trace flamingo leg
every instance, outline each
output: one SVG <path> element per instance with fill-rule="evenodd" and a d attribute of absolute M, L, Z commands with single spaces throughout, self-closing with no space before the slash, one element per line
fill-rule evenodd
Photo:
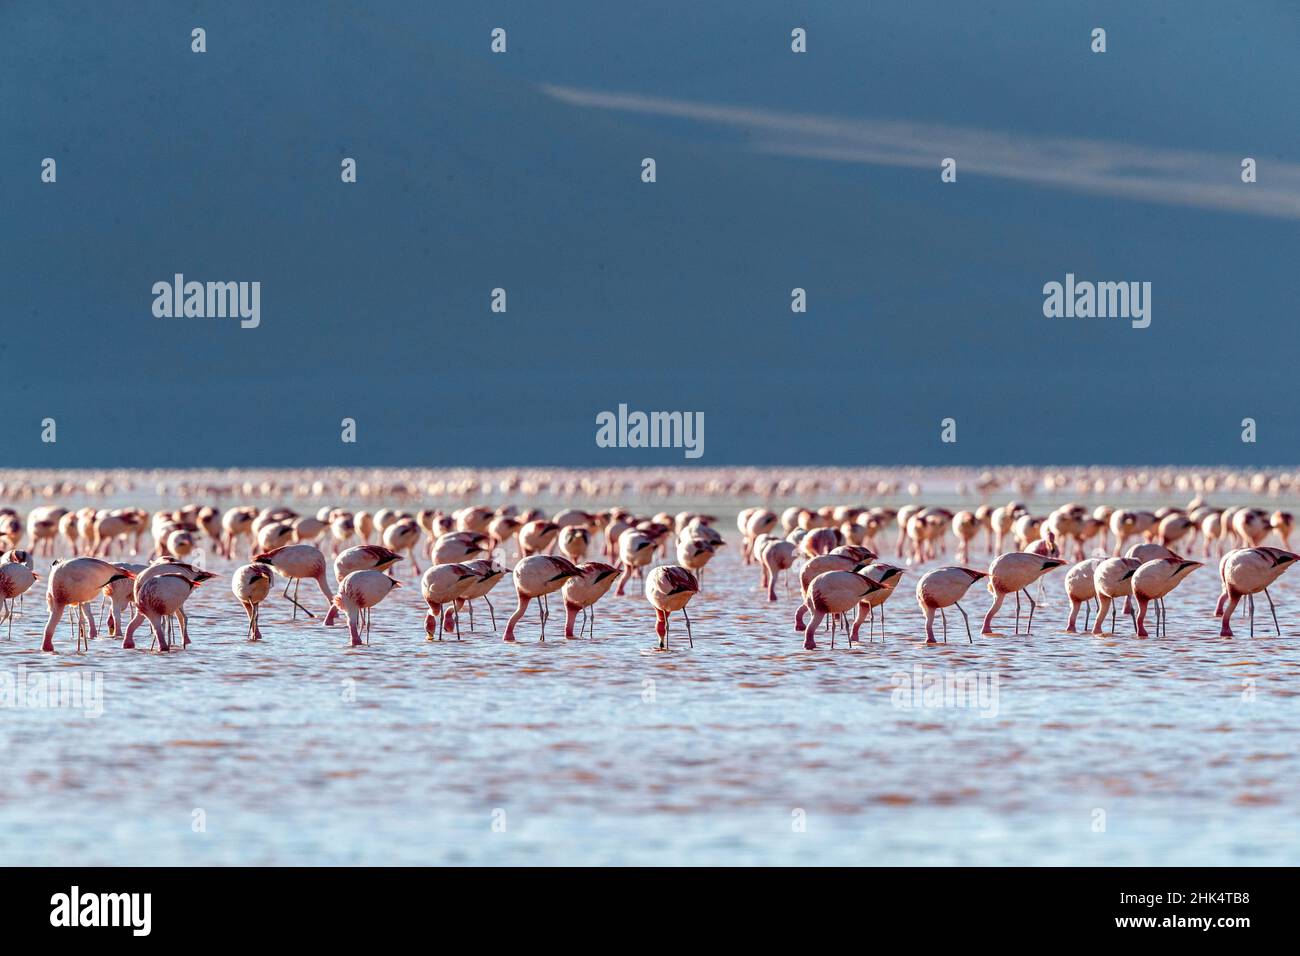
<path fill-rule="evenodd" d="M 959 610 L 963 617 L 968 636 L 968 643 L 973 644 L 973 638 L 971 634 L 969 623 L 969 619 L 966 613 L 959 603 L 955 603 L 955 607 Z"/>
<path fill-rule="evenodd" d="M 1275 631 L 1280 638 L 1280 628 L 1276 614 L 1275 606 L 1267 587 L 1263 590 L 1268 600 L 1275 626 Z"/>
<path fill-rule="evenodd" d="M 286 585 L 284 596 L 287 599 L 293 604 L 295 609 L 293 616 L 296 621 L 296 615 L 298 610 L 302 610 L 304 614 L 314 619 L 315 615 L 310 611 L 299 603 L 297 599 L 301 579 L 295 578 L 289 581 Z M 291 598 L 288 593 L 290 584 L 292 584 L 294 589 L 294 594 Z"/>

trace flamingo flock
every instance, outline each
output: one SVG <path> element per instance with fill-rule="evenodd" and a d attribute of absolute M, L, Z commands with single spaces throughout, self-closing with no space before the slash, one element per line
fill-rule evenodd
<path fill-rule="evenodd" d="M 563 639 L 593 637 L 598 603 L 620 599 L 636 581 L 653 612 L 657 649 L 668 651 L 673 617 L 680 614 L 688 646 L 695 646 L 688 605 L 705 591 L 708 566 L 726 546 L 716 516 L 696 511 L 643 514 L 620 508 L 593 510 L 568 507 L 556 512 L 475 503 L 449 510 L 393 507 L 359 510 L 330 506 L 306 514 L 289 507 L 188 505 L 151 512 L 135 507 L 67 509 L 42 502 L 23 514 L 0 507 L 0 622 L 10 637 L 24 594 L 41 581 L 35 561 L 49 560 L 42 651 L 53 652 L 61 620 L 81 653 L 100 635 L 99 623 L 128 650 L 146 622 L 156 651 L 185 650 L 192 643 L 185 602 L 216 575 L 203 567 L 212 557 L 236 563 L 229 586 L 246 619 L 249 643 L 264 641 L 262 606 L 274 598 L 291 606 L 290 619 L 318 620 L 330 628 L 344 618 L 350 648 L 369 645 L 374 612 L 412 572 L 425 606 L 424 635 L 435 644 L 475 633 L 475 602 L 487 606 L 480 620 L 498 628 L 491 594 L 506 581 L 516 604 L 504 624 L 502 642 L 514 644 L 530 629 L 525 613 L 535 604 L 538 642 L 546 641 L 553 594 L 564 610 Z M 1222 637 L 1233 637 L 1232 618 L 1240 612 L 1254 636 L 1256 596 L 1267 600 L 1274 629 L 1281 634 L 1271 587 L 1300 557 L 1288 549 L 1295 518 L 1289 511 L 1240 506 L 1215 509 L 1198 496 L 1186 506 L 1148 509 L 1068 504 L 1037 514 L 1022 500 L 962 509 L 912 504 L 894 506 L 746 507 L 737 513 L 738 562 L 758 569 L 756 604 L 792 603 L 794 628 L 806 650 L 816 650 L 824 629 L 834 650 L 841 629 L 846 647 L 886 636 L 886 607 L 906 575 L 926 564 L 914 590 L 928 645 L 948 641 L 948 609 L 961 615 L 969 644 L 975 640 L 964 602 L 978 583 L 989 596 L 979 635 L 1005 637 L 994 625 L 1011 617 L 1014 636 L 1031 636 L 1050 575 L 1061 568 L 1068 611 L 1064 632 L 1093 634 L 1119 636 L 1121 614 L 1137 638 L 1168 635 L 1167 599 L 1186 578 L 1217 556 L 1220 594 L 1213 612 Z M 314 582 L 324 607 L 301 591 L 302 582 Z M 969 567 L 981 550 L 988 567 Z"/>

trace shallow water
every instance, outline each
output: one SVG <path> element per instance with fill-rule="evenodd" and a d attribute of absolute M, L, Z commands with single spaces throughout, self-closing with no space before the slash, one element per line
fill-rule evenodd
<path fill-rule="evenodd" d="M 595 640 L 564 641 L 558 600 L 543 644 L 531 612 L 515 647 L 501 643 L 481 605 L 465 641 L 426 642 L 416 578 L 405 561 L 398 574 L 407 585 L 375 610 L 371 647 L 349 650 L 345 628 L 290 620 L 290 606 L 277 595 L 263 606 L 264 643 L 245 643 L 245 620 L 229 591 L 230 562 L 208 562 L 222 577 L 199 589 L 188 605 L 193 646 L 168 656 L 126 651 L 103 635 L 81 656 L 63 627 L 56 656 L 38 654 L 42 595 L 30 593 L 11 642 L 0 640 L 0 674 L 101 676 L 103 713 L 13 706 L 0 710 L 0 864 L 420 863 L 1294 864 L 1300 840 L 1296 733 L 1300 726 L 1300 577 L 1272 587 L 1284 633 L 1278 638 L 1261 601 L 1254 637 L 1217 638 L 1215 570 L 1200 569 L 1169 597 L 1169 637 L 1139 640 L 1125 621 L 1112 639 L 1064 634 L 1063 572 L 1050 574 L 1031 636 L 978 637 L 989 594 L 974 587 L 964 602 L 977 637 L 968 645 L 959 614 L 949 614 L 949 643 L 926 647 L 913 589 L 923 569 L 910 569 L 887 607 L 885 640 L 806 652 L 792 628 L 793 596 L 766 603 L 754 568 L 741 566 L 731 511 L 714 507 L 730 546 L 707 568 L 704 592 L 691 603 L 694 650 L 678 620 L 670 653 L 654 652 L 653 615 L 637 585 L 598 604 Z M 895 690 L 919 666 L 923 676 L 984 680 L 969 706 L 929 706 Z M 514 606 L 513 593 L 494 592 L 498 628 Z M 303 588 L 301 602 L 320 612 L 321 595 Z M 1011 631 L 1013 607 L 998 619 L 999 630 Z"/>

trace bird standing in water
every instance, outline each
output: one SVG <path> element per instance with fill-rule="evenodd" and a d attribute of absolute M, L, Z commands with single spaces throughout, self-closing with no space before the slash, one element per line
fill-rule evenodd
<path fill-rule="evenodd" d="M 699 590 L 699 584 L 694 574 L 682 567 L 675 565 L 661 565 L 650 571 L 646 578 L 645 594 L 647 599 L 656 612 L 656 633 L 659 639 L 659 650 L 668 650 L 669 615 L 675 611 L 681 610 L 685 619 L 690 645 L 693 649 L 693 639 L 689 617 L 685 607 Z"/>

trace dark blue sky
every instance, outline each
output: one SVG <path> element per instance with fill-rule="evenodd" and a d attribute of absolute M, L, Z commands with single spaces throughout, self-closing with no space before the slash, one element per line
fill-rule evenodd
<path fill-rule="evenodd" d="M 996 2 L 394 3 L 11 3 L 0 6 L 0 348 L 5 385 L 0 437 L 7 465 L 681 464 L 681 451 L 598 449 L 595 413 L 618 407 L 703 411 L 707 419 L 704 464 L 1294 462 L 1300 434 L 1296 310 L 1300 295 L 1300 130 L 1293 102 L 1300 78 L 1300 6 L 1289 2 Z M 1152 325 L 1043 318 L 1041 287 L 1065 277 L 1152 282 Z M 261 281 L 262 323 L 153 318 L 151 285 L 179 271 L 191 279 Z M 1258 159 L 1260 183 L 1240 184 L 1240 157 Z M 808 28 L 809 53 L 789 52 L 791 27 Z M 359 183 L 339 182 L 341 157 L 358 159 Z M 957 156 L 958 183 L 939 182 L 942 156 Z M 509 53 L 489 53 L 489 31 L 508 29 Z M 1244 416 L 1258 419 L 1259 444 L 1239 442 Z M 641 157 L 657 158 L 658 183 L 639 182 Z M 490 313 L 489 291 L 508 289 L 509 313 Z M 809 313 L 790 313 L 793 286 L 808 289 Z M 339 442 L 341 417 L 358 420 L 358 443 Z M 1089 52 L 1092 27 L 1108 29 L 1108 53 Z M 939 421 L 956 417 L 959 442 L 941 444 Z M 43 157 L 58 160 L 58 184 L 39 182 Z M 40 443 L 41 418 L 58 420 L 58 443 Z M 190 52 L 192 27 L 206 28 L 208 53 Z"/>

